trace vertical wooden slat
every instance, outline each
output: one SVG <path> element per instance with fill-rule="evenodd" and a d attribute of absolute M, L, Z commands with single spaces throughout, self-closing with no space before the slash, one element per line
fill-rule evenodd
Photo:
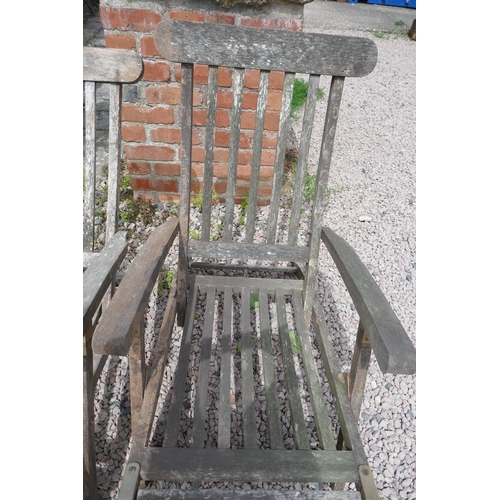
<path fill-rule="evenodd" d="M 259 92 L 257 106 L 255 127 L 252 150 L 252 160 L 250 186 L 248 197 L 248 206 L 246 219 L 245 242 L 252 244 L 255 232 L 255 224 L 258 194 L 258 189 L 262 148 L 262 140 L 267 99 L 268 95 L 269 71 L 260 71 Z"/>
<path fill-rule="evenodd" d="M 106 233 L 106 241 L 108 241 L 118 228 L 118 215 L 119 195 L 121 156 L 121 106 L 122 88 L 121 84 L 109 84 L 110 97 L 109 104 L 109 152 L 108 175 L 108 191 L 107 210 Z"/>
<path fill-rule="evenodd" d="M 233 293 L 231 287 L 225 286 L 224 291 L 223 320 L 223 330 L 221 344 L 220 385 L 219 421 L 218 426 L 218 448 L 230 448 L 230 429 L 231 413 L 230 406 L 231 364 L 231 336 L 233 320 Z"/>
<path fill-rule="evenodd" d="M 211 346 L 215 306 L 215 287 L 209 287 L 207 292 L 206 301 L 206 306 L 204 318 L 204 323 L 202 335 L 202 344 L 199 363 L 198 378 L 196 386 L 196 396 L 194 408 L 194 412 L 192 442 L 192 447 L 203 448 L 205 442 L 206 436 L 207 404 Z"/>
<path fill-rule="evenodd" d="M 272 195 L 269 212 L 269 220 L 267 230 L 267 244 L 274 244 L 276 236 L 277 224 L 283 177 L 284 164 L 289 124 L 290 124 L 291 106 L 295 74 L 293 73 L 286 73 L 285 75 L 281 107 L 279 128 L 274 168 L 273 187 Z"/>
<path fill-rule="evenodd" d="M 207 108 L 207 115 L 205 133 L 205 154 L 203 192 L 202 218 L 201 241 L 209 241 L 210 237 L 211 214 L 212 194 L 211 190 L 213 179 L 214 140 L 215 128 L 216 106 L 217 84 L 218 68 L 210 65 L 208 77 Z"/>
<path fill-rule="evenodd" d="M 234 202 L 236 182 L 238 158 L 242 102 L 244 69 L 238 68 L 234 70 L 233 79 L 233 105 L 231 114 L 230 131 L 230 145 L 229 150 L 228 173 L 226 192 L 225 213 L 225 217 L 223 235 L 223 241 L 232 241 L 234 209 Z"/>
<path fill-rule="evenodd" d="M 276 304 L 278 325 L 285 378 L 286 387 L 290 410 L 294 440 L 297 448 L 305 450 L 310 448 L 300 397 L 300 392 L 298 384 L 298 379 L 295 370 L 288 325 L 286 315 L 284 290 L 276 289 Z"/>
<path fill-rule="evenodd" d="M 328 103 L 318 164 L 318 169 L 316 179 L 315 196 L 311 221 L 311 226 L 309 243 L 310 251 L 309 262 L 307 267 L 304 291 L 304 312 L 307 328 L 310 324 L 317 272 L 322 220 L 323 216 L 324 202 L 325 193 L 328 186 L 328 181 L 336 128 L 344 81 L 344 77 L 332 77 Z"/>
<path fill-rule="evenodd" d="M 177 301 L 178 305 L 178 325 L 183 327 L 185 318 L 187 289 L 189 224 L 190 206 L 191 164 L 192 136 L 192 113 L 193 91 L 193 64 L 181 64 L 181 105 L 182 113 L 181 136 L 181 167 L 180 190 L 179 223 L 179 253 L 178 276 L 178 297 Z"/>
<path fill-rule="evenodd" d="M 250 314 L 250 292 L 248 288 L 243 288 L 241 294 L 241 344 L 242 348 L 241 357 L 242 387 L 243 419 L 243 431 L 244 447 L 248 449 L 258 449 L 258 439 L 255 415 L 255 398 L 253 368 Z"/>
<path fill-rule="evenodd" d="M 198 293 L 198 286 L 193 286 L 190 294 L 188 310 L 187 309 L 188 321 L 184 328 L 182 341 L 172 392 L 171 404 L 168 412 L 166 424 L 166 431 L 163 446 L 172 448 L 177 446 L 184 391 L 185 391 L 186 379 L 189 361 L 194 318 Z"/>
<path fill-rule="evenodd" d="M 144 327 L 144 318 L 141 316 L 137 326 L 136 333 L 130 349 L 129 356 L 130 390 L 131 414 L 132 433 L 138 424 L 138 418 L 143 399 L 146 379 L 145 350 Z"/>
<path fill-rule="evenodd" d="M 313 409 L 316 426 L 321 447 L 325 450 L 335 450 L 336 446 L 332 430 L 331 422 L 326 410 L 325 402 L 322 393 L 321 383 L 320 380 L 311 348 L 308 330 L 305 325 L 303 314 L 302 297 L 300 291 L 294 291 L 292 298 L 293 305 L 295 312 L 295 317 L 297 330 L 300 343 L 300 350 L 309 390 L 311 404 Z"/>
<path fill-rule="evenodd" d="M 96 107 L 96 89 L 95 82 L 85 82 L 85 195 L 83 225 L 83 251 L 93 252 L 94 248 L 94 214 L 95 192 L 95 176 L 96 154 L 95 129 Z"/>
<path fill-rule="evenodd" d="M 310 75 L 308 85 L 308 91 L 305 109 L 303 119 L 299 151 L 297 165 L 295 174 L 294 193 L 290 219 L 290 223 L 288 239 L 288 245 L 296 245 L 298 236 L 299 228 L 300 211 L 302 203 L 302 196 L 304 185 L 304 180 L 307 167 L 307 162 L 309 151 L 310 142 L 314 121 L 314 117 L 317 99 L 317 93 L 319 85 L 320 75 Z"/>
<path fill-rule="evenodd" d="M 356 422 L 358 421 L 363 399 L 366 382 L 372 349 L 369 340 L 360 322 L 358 330 L 349 377 L 350 397 L 353 414 Z"/>
<path fill-rule="evenodd" d="M 266 408 L 268 419 L 269 437 L 271 449 L 279 449 L 284 447 L 280 416 L 278 410 L 277 385 L 270 326 L 269 317 L 269 305 L 267 292 L 260 290 L 259 295 L 259 318 L 262 352 L 263 375 L 264 377 L 265 391 L 267 403 Z"/>

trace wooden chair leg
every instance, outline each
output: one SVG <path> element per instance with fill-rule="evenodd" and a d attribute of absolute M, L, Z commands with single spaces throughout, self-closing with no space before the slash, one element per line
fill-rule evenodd
<path fill-rule="evenodd" d="M 361 322 L 359 325 L 355 347 L 349 377 L 349 384 L 348 384 L 352 410 L 356 421 L 358 420 L 360 414 L 364 393 L 369 365 L 372 349 L 368 338 L 364 332 Z"/>
<path fill-rule="evenodd" d="M 84 338 L 83 373 L 83 473 L 84 477 L 83 484 L 83 496 L 84 500 L 98 500 L 97 489 L 96 468 L 94 414 L 94 396 L 93 373 L 93 359 L 91 347 L 91 334 L 87 334 Z"/>
<path fill-rule="evenodd" d="M 145 350 L 144 335 L 144 322 L 141 316 L 134 339 L 129 352 L 130 393 L 131 405 L 131 421 L 132 433 L 136 428 L 140 410 L 142 405 L 146 380 Z"/>

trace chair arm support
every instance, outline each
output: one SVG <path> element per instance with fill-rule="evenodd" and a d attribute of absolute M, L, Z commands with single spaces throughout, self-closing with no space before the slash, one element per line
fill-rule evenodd
<path fill-rule="evenodd" d="M 411 340 L 383 294 L 373 278 L 353 249 L 340 237 L 329 228 L 323 227 L 321 238 L 333 259 L 352 299 L 360 317 L 360 322 L 370 342 L 380 368 L 383 373 L 404 374 L 414 374 L 416 370 L 416 351 Z"/>
<path fill-rule="evenodd" d="M 114 234 L 109 240 L 101 251 L 92 259 L 83 275 L 83 319 L 84 331 L 91 321 L 107 289 L 111 282 L 113 276 L 127 252 L 127 234 L 124 230 Z"/>
<path fill-rule="evenodd" d="M 170 248 L 179 230 L 179 222 L 177 218 L 170 218 L 167 222 L 156 228 L 132 262 L 124 276 L 112 300 L 104 312 L 94 333 L 92 344 L 94 353 L 123 356 L 127 355 L 133 340 L 138 325 L 146 309 L 151 292 Z"/>

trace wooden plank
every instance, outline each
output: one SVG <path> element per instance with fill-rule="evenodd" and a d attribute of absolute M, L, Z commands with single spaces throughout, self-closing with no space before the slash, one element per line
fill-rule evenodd
<path fill-rule="evenodd" d="M 306 275 L 304 295 L 304 311 L 306 324 L 309 328 L 312 312 L 312 307 L 317 275 L 321 229 L 324 207 L 324 201 L 325 195 L 328 185 L 329 174 L 338 117 L 344 81 L 344 78 L 340 78 L 332 77 L 321 146 L 316 177 L 315 194 L 312 212 L 311 221 L 309 242 L 310 252 Z"/>
<path fill-rule="evenodd" d="M 272 194 L 269 211 L 269 215 L 266 240 L 267 244 L 275 244 L 277 225 L 283 180 L 283 176 L 285 156 L 287 146 L 288 132 L 291 116 L 291 107 L 295 74 L 286 72 L 284 79 L 284 83 L 281 106 L 277 145 L 275 157 Z"/>
<path fill-rule="evenodd" d="M 297 376 L 294 363 L 288 325 L 286 317 L 285 300 L 283 291 L 278 289 L 276 292 L 276 305 L 281 351 L 283 363 L 283 368 L 291 417 L 291 423 L 295 445 L 300 450 L 310 450 L 310 445 L 306 428 L 300 395 Z"/>
<path fill-rule="evenodd" d="M 136 332 L 131 345 L 129 353 L 129 366 L 130 388 L 131 418 L 131 423 L 132 433 L 139 423 L 139 415 L 143 400 L 144 392 L 146 381 L 145 348 L 144 329 L 144 317 L 139 317 L 136 326 Z"/>
<path fill-rule="evenodd" d="M 199 287 L 195 286 L 190 291 L 189 305 L 187 311 L 188 321 L 184 328 L 182 343 L 180 350 L 179 358 L 175 375 L 170 407 L 168 412 L 166 424 L 166 431 L 163 446 L 169 448 L 173 448 L 177 446 L 181 414 L 190 354 L 190 350 L 196 305 Z"/>
<path fill-rule="evenodd" d="M 261 71 L 259 82 L 259 93 L 256 112 L 256 117 L 253 141 L 252 150 L 252 160 L 250 184 L 248 199 L 248 205 L 246 219 L 245 242 L 252 243 L 254 237 L 258 195 L 258 189 L 260 169 L 262 145 L 262 141 L 266 108 L 268 94 L 269 76 L 269 71 Z"/>
<path fill-rule="evenodd" d="M 107 209 L 106 232 L 106 241 L 118 230 L 118 220 L 120 189 L 121 148 L 121 112 L 122 88 L 120 84 L 110 84 L 109 119 L 109 150 L 108 173 L 108 186 Z"/>
<path fill-rule="evenodd" d="M 347 390 L 347 383 L 337 359 L 333 344 L 330 340 L 328 334 L 328 329 L 322 308 L 319 304 L 317 293 L 315 303 L 313 310 L 313 322 L 320 351 L 330 389 L 335 397 L 335 406 L 343 437 L 347 448 L 353 451 L 355 459 L 358 465 L 368 463 L 357 425 L 357 421 L 354 417 Z"/>
<path fill-rule="evenodd" d="M 372 349 L 368 338 L 364 332 L 360 322 L 358 329 L 357 337 L 351 365 L 351 369 L 349 375 L 349 379 L 350 399 L 354 417 L 357 421 L 359 417 L 363 399 Z"/>
<path fill-rule="evenodd" d="M 94 216 L 95 194 L 95 176 L 96 154 L 95 129 L 96 111 L 96 88 L 94 82 L 85 82 L 85 194 L 84 205 L 83 228 L 83 250 L 87 252 L 93 252 L 94 248 Z"/>
<path fill-rule="evenodd" d="M 216 241 L 211 242 L 191 241 L 189 244 L 189 256 L 193 258 L 214 258 L 219 260 L 244 259 L 262 260 L 292 262 L 307 262 L 309 257 L 309 248 L 299 246 L 293 247 L 285 245 L 270 245 L 251 243 L 224 242 Z"/>
<path fill-rule="evenodd" d="M 137 500 L 159 500 L 163 499 L 176 500 L 234 500 L 248 500 L 252 499 L 259 500 L 271 499 L 278 500 L 362 500 L 361 492 L 351 491 L 342 492 L 318 490 L 309 490 L 305 489 L 301 491 L 291 490 L 274 490 L 254 489 L 246 491 L 244 490 L 224 489 L 186 490 L 175 489 L 166 490 L 142 489 L 138 491 Z"/>
<path fill-rule="evenodd" d="M 358 469 L 351 452 L 341 451 L 246 449 L 185 448 L 171 449 L 150 447 L 145 452 L 141 465 L 141 478 L 147 481 L 153 480 L 176 481 L 238 481 L 249 482 L 253 481 L 304 482 L 350 482 L 359 480 Z"/>
<path fill-rule="evenodd" d="M 192 135 L 192 114 L 193 92 L 193 64 L 181 64 L 181 107 L 182 113 L 181 136 L 181 172 L 179 193 L 180 197 L 179 212 L 179 247 L 178 276 L 178 313 L 177 318 L 179 326 L 183 326 L 185 317 L 187 290 L 188 258 L 189 225 L 190 209 L 191 167 Z"/>
<path fill-rule="evenodd" d="M 259 448 L 255 414 L 255 395 L 254 386 L 252 346 L 251 336 L 250 307 L 250 290 L 247 288 L 243 288 L 241 294 L 241 313 L 240 317 L 241 323 L 241 364 L 243 419 L 243 431 L 244 447 L 247 449 L 255 449 Z"/>
<path fill-rule="evenodd" d="M 231 419 L 230 396 L 231 374 L 231 335 L 233 324 L 233 293 L 231 287 L 227 286 L 224 289 L 223 324 L 223 330 L 221 342 L 220 381 L 219 385 L 220 391 L 219 413 L 218 432 L 218 448 L 230 448 L 230 425 Z"/>
<path fill-rule="evenodd" d="M 84 327 L 91 322 L 103 297 L 111 282 L 111 280 L 127 252 L 127 233 L 124 231 L 120 231 L 113 236 L 97 256 L 88 267 L 83 274 L 83 321 Z"/>
<path fill-rule="evenodd" d="M 96 353 L 122 356 L 127 355 L 135 333 L 134 329 L 137 319 L 143 315 L 148 303 L 149 297 L 160 270 L 179 229 L 179 222 L 177 218 L 170 218 L 168 221 L 155 229 L 131 264 L 124 276 L 118 289 L 96 329 L 93 340 L 93 348 Z"/>
<path fill-rule="evenodd" d="M 302 125 L 300 144 L 296 170 L 295 174 L 294 193 L 290 218 L 288 245 L 296 245 L 298 237 L 300 216 L 300 211 L 302 203 L 304 184 L 304 180 L 307 169 L 307 162 L 309 153 L 309 149 L 314 121 L 314 117 L 317 99 L 317 93 L 319 85 L 320 75 L 311 75 L 308 82 L 308 90 Z"/>
<path fill-rule="evenodd" d="M 308 33 L 294 31 L 261 29 L 208 23 L 194 23 L 182 21 L 163 20 L 157 27 L 154 35 L 156 47 L 163 57 L 171 61 L 245 68 L 253 68 L 301 73 L 346 76 L 363 76 L 370 73 L 375 66 L 377 58 L 377 48 L 372 41 L 364 38 Z"/>
<path fill-rule="evenodd" d="M 142 77 L 143 67 L 142 59 L 135 50 L 92 47 L 83 47 L 83 81 L 105 82 L 126 83 L 134 83 Z"/>
<path fill-rule="evenodd" d="M 262 266 L 256 265 L 234 264 L 224 264 L 201 262 L 194 262 L 189 264 L 189 269 L 205 269 L 230 270 L 243 271 L 241 270 L 253 271 L 274 272 L 279 273 L 292 274 L 296 274 L 298 270 L 298 266 Z"/>
<path fill-rule="evenodd" d="M 202 345 L 201 349 L 198 373 L 198 378 L 196 386 L 196 396 L 194 408 L 192 443 L 192 447 L 203 448 L 206 440 L 206 431 L 207 409 L 209 376 L 211 345 L 213 330 L 213 326 L 215 307 L 215 288 L 211 287 L 207 291 L 203 330 L 202 335 Z"/>
<path fill-rule="evenodd" d="M 202 217 L 201 241 L 210 241 L 210 236 L 212 197 L 211 189 L 213 182 L 213 171 L 214 149 L 216 104 L 218 68 L 213 66 L 209 66 L 207 98 L 207 114 L 205 132 L 205 156 L 204 169 Z"/>
<path fill-rule="evenodd" d="M 303 282 L 299 280 L 285 279 L 235 277 L 215 276 L 207 276 L 199 275 L 195 277 L 195 281 L 198 286 L 216 286 L 219 288 L 230 286 L 234 289 L 241 290 L 242 287 L 248 287 L 252 290 L 268 289 L 273 290 L 279 288 L 288 292 L 294 290 L 303 290 Z"/>
<path fill-rule="evenodd" d="M 269 311 L 268 294 L 261 289 L 259 292 L 259 318 L 262 352 L 263 375 L 264 379 L 265 391 L 267 403 L 266 408 L 268 419 L 268 425 L 270 445 L 272 449 L 281 449 L 284 447 L 283 442 L 283 436 L 277 396 L 277 384 L 270 325 L 269 316 Z"/>
<path fill-rule="evenodd" d="M 383 373 L 406 374 L 414 374 L 416 370 L 416 352 L 412 342 L 383 294 L 373 278 L 353 249 L 348 243 L 330 229 L 325 227 L 322 233 L 322 239 L 334 261 L 349 292 L 360 317 L 360 321 L 365 332 L 368 337 L 380 368 Z"/>
<path fill-rule="evenodd" d="M 223 232 L 223 241 L 227 242 L 232 240 L 234 209 L 234 202 L 237 170 L 239 146 L 240 129 L 243 89 L 243 81 L 244 73 L 243 69 L 236 68 L 233 74 L 233 103 L 230 121 L 230 137 L 227 184 L 226 191 L 225 212 L 225 216 Z"/>
<path fill-rule="evenodd" d="M 295 319 L 297 331 L 299 339 L 301 356 L 307 380 L 311 404 L 313 409 L 316 426 L 321 447 L 326 450 L 335 450 L 336 446 L 332 431 L 331 421 L 327 413 L 320 380 L 317 369 L 315 360 L 312 353 L 308 330 L 305 324 L 301 293 L 297 291 L 293 293 L 292 299 L 295 312 Z"/>
<path fill-rule="evenodd" d="M 97 258 L 99 254 L 98 252 L 83 252 L 83 270 L 85 271 L 93 260 Z"/>

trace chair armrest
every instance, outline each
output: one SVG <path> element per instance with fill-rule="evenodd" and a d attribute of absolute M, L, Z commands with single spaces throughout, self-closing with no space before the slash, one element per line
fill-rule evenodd
<path fill-rule="evenodd" d="M 99 253 L 96 253 L 94 258 L 89 263 L 83 275 L 83 323 L 84 327 L 90 323 L 114 275 L 127 252 L 127 234 L 124 230 L 114 234 Z"/>
<path fill-rule="evenodd" d="M 152 289 L 170 248 L 179 230 L 179 222 L 177 218 L 172 218 L 155 229 L 131 264 L 124 276 L 112 300 L 104 312 L 94 333 L 92 343 L 93 351 L 98 354 L 117 355 L 122 356 L 127 355 L 135 334 L 138 325 L 147 306 Z"/>
<path fill-rule="evenodd" d="M 411 340 L 383 294 L 371 275 L 352 248 L 340 237 L 329 228 L 323 227 L 321 237 L 336 265 L 359 314 L 361 324 L 370 342 L 380 368 L 383 373 L 404 374 L 414 374 L 416 370 L 416 351 Z"/>

